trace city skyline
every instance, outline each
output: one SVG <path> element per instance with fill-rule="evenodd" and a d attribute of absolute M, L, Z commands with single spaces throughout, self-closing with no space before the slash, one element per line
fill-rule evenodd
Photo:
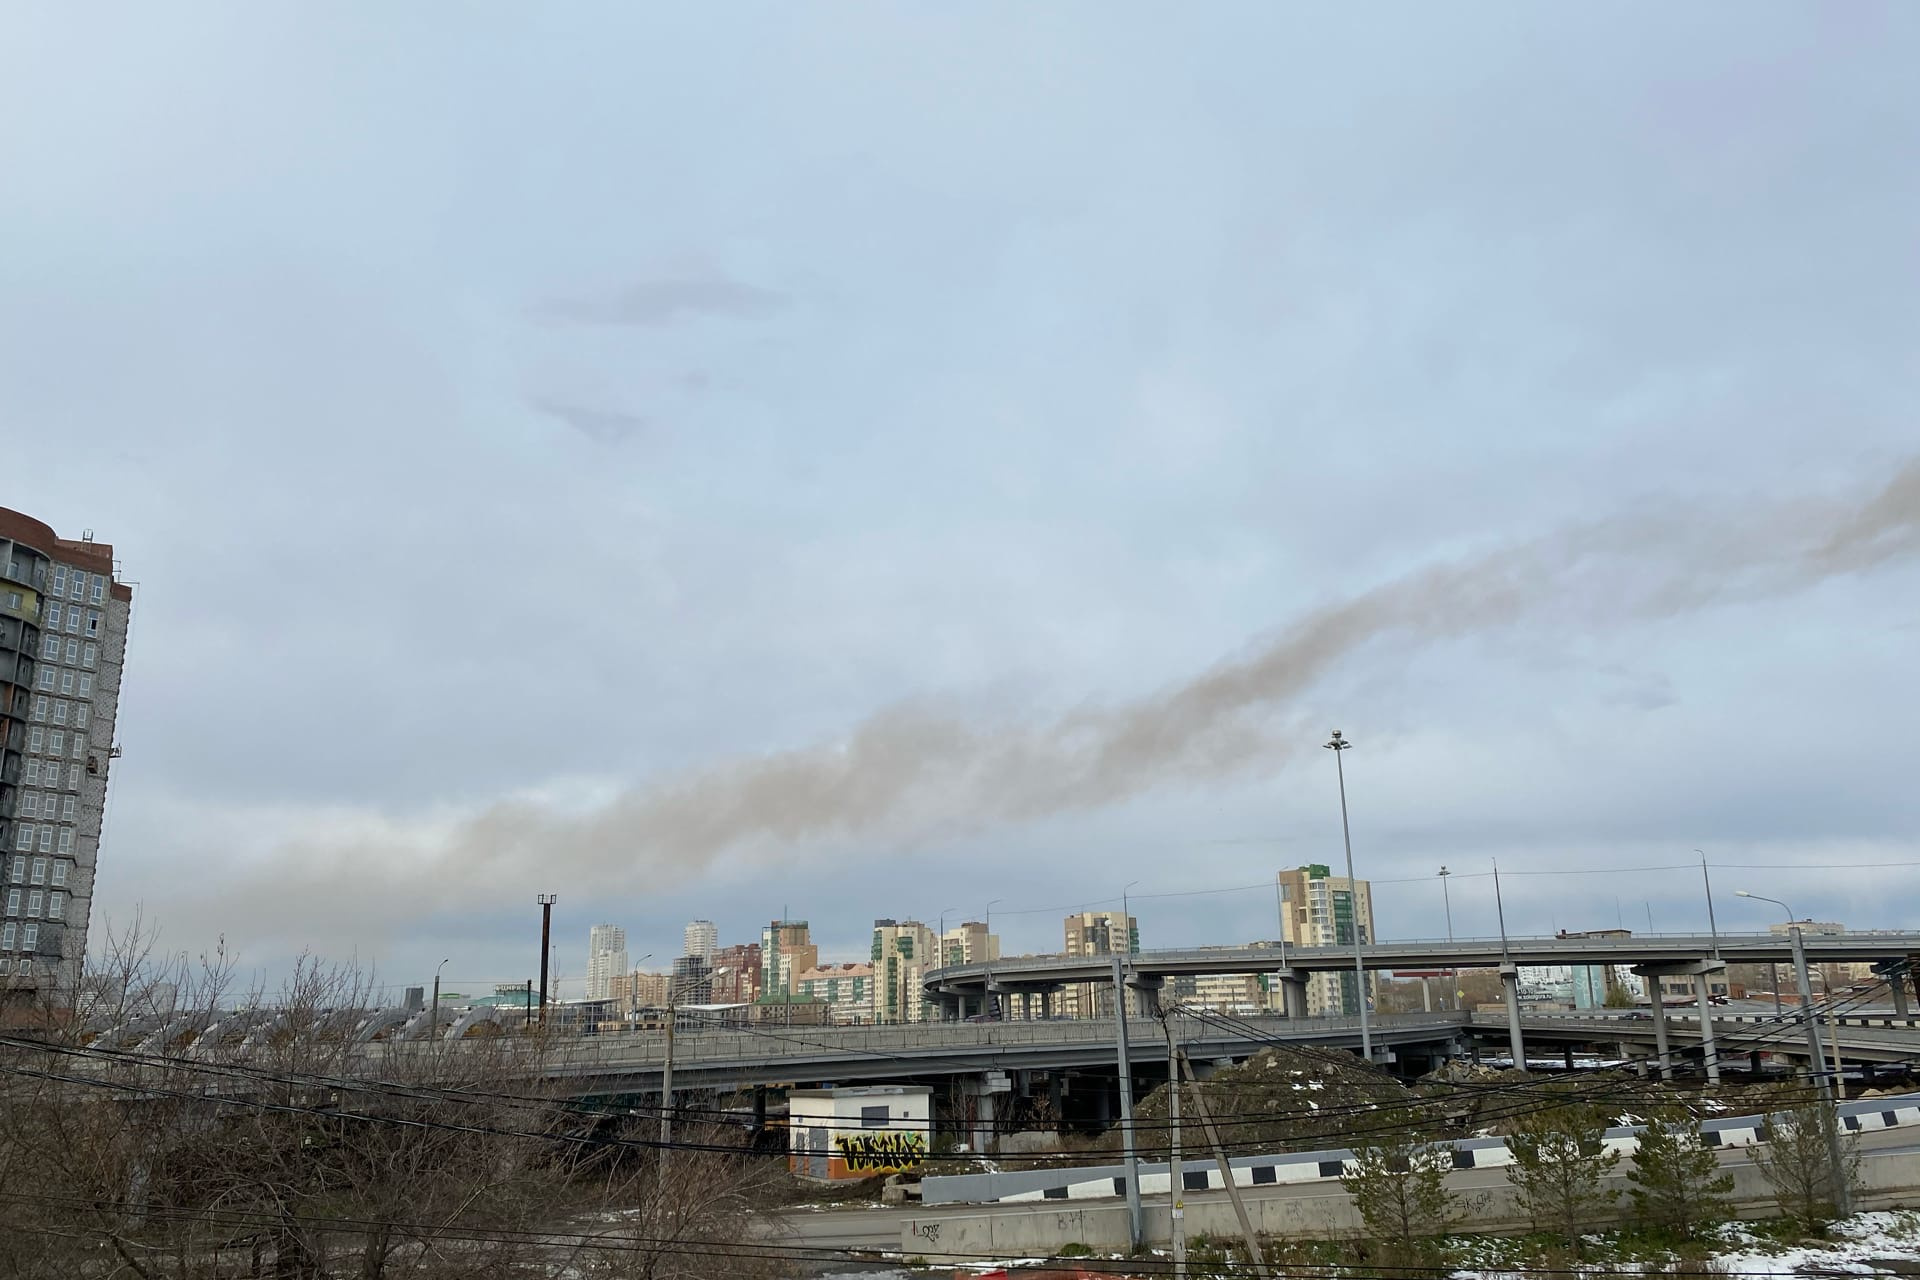
<path fill-rule="evenodd" d="M 0 504 L 114 541 L 140 585 L 90 937 L 143 922 L 166 953 L 222 954 L 269 980 L 312 952 L 404 981 L 538 977 L 533 896 L 555 893 L 556 967 L 577 982 L 591 925 L 620 921 L 634 954 L 674 952 L 690 918 L 743 942 L 791 911 L 829 955 L 856 954 L 875 917 L 991 919 L 1010 953 L 1051 947 L 1066 911 L 1134 908 L 1168 942 L 1263 935 L 1276 867 L 1345 863 L 1329 730 L 1342 729 L 1356 876 L 1373 882 L 1382 937 L 1444 933 L 1437 866 L 1451 866 L 1455 928 L 1492 934 L 1494 859 L 1514 931 L 1704 928 L 1696 848 L 1717 880 L 1866 928 L 1920 899 L 1920 805 L 1904 769 L 1920 567 L 1913 427 L 1915 173 L 1900 148 L 1919 112 L 1901 40 L 1791 10 L 1665 13 L 1657 34 L 1612 12 L 1411 12 L 1386 31 L 1364 13 L 1271 9 L 1194 20 L 1070 5 L 1045 24 L 967 8 L 912 22 L 779 10 L 746 48 L 715 14 L 590 5 L 575 24 L 476 17 L 459 34 L 349 5 L 205 23 L 140 9 L 102 30 L 56 5 L 11 12 L 0 96 L 0 162 L 25 199 L 0 203 L 0 238 L 16 246 L 0 296 L 0 413 L 22 452 Z M 1728 898 L 1720 927 L 1765 929 L 1769 912 Z M 73 75 L 77 49 L 109 60 L 113 76 Z"/>

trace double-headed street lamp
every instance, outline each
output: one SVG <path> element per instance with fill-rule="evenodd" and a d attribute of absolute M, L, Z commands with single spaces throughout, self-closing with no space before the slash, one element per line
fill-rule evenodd
<path fill-rule="evenodd" d="M 1371 1039 L 1358 887 L 1354 874 L 1353 860 L 1344 784 L 1343 753 L 1353 745 L 1338 729 L 1331 731 L 1331 739 L 1322 746 L 1335 752 L 1345 849 L 1349 899 L 1355 952 L 1355 966 L 1363 1059 L 1372 1062 Z"/>
<path fill-rule="evenodd" d="M 1788 904 L 1781 900 L 1743 890 L 1736 890 L 1736 896 L 1770 903 L 1781 907 L 1786 914 L 1802 1016 L 1810 1057 L 1810 1071 L 1821 1101 L 1822 1121 L 1828 1147 L 1835 1204 L 1842 1215 L 1851 1212 L 1851 1187 L 1839 1140 L 1833 1090 L 1828 1078 L 1818 1027 L 1811 1005 L 1811 990 L 1803 938 L 1797 915 Z"/>

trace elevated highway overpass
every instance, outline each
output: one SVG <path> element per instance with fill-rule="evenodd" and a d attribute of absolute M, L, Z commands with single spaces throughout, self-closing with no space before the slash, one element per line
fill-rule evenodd
<path fill-rule="evenodd" d="M 1780 935 L 1722 933 L 1715 935 L 1558 936 L 1367 942 L 1362 946 L 1362 962 L 1369 971 L 1495 968 L 1509 975 L 1523 967 L 1629 965 L 1648 970 L 1678 972 L 1736 964 L 1787 964 L 1793 959 L 1790 939 Z M 1033 997 L 1049 997 L 1070 985 L 1112 983 L 1112 955 L 1044 955 L 947 966 L 926 972 L 925 993 L 953 1018 L 982 1011 L 989 996 L 1019 997 L 1014 1014 L 1032 1009 Z M 1252 945 L 1147 951 L 1124 957 L 1128 984 L 1154 990 L 1172 977 L 1231 974 L 1268 974 L 1295 988 L 1313 974 L 1352 971 L 1357 961 L 1353 946 L 1297 946 L 1266 942 Z M 1910 970 L 1911 961 L 1920 957 L 1920 931 L 1803 936 L 1808 962 L 1868 963 Z M 1910 1006 L 1909 983 L 1894 983 L 1893 998 L 1903 1016 Z"/>

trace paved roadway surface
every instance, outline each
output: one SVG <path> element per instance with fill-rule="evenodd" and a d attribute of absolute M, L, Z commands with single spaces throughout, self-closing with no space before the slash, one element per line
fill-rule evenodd
<path fill-rule="evenodd" d="M 791 1210 L 776 1218 L 771 1233 L 788 1237 L 793 1243 L 810 1247 L 870 1251 L 898 1251 L 903 1222 L 936 1214 L 1032 1213 L 1038 1207 L 1029 1202 L 1020 1204 L 886 1207 L 868 1206 L 815 1210 Z M 1862 1153 L 1890 1155 L 1920 1153 L 1920 1130 L 1900 1129 L 1866 1132 L 1860 1135 Z M 1281 1197 L 1303 1199 L 1342 1197 L 1346 1194 L 1336 1180 L 1242 1190 L 1249 1199 Z M 1460 1170 L 1449 1176 L 1449 1185 L 1458 1192 L 1505 1184 L 1506 1174 L 1503 1168 Z M 1188 1192 L 1190 1203 L 1225 1198 L 1225 1191 Z M 1742 1147 L 1719 1151 L 1723 1163 L 1747 1159 Z M 1076 1202 L 1082 1207 L 1110 1203 L 1102 1200 Z M 1623 1186 L 1624 1177 L 1615 1175 Z"/>

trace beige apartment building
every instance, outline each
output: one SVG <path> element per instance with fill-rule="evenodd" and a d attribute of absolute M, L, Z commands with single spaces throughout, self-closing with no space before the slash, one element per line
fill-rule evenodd
<path fill-rule="evenodd" d="M 922 980 L 926 968 L 936 963 L 939 943 L 933 931 L 920 921 L 883 918 L 874 922 L 870 955 L 872 970 L 872 1021 L 879 1023 L 916 1022 L 924 1019 L 928 1012 L 923 996 Z"/>
<path fill-rule="evenodd" d="M 968 921 L 948 931 L 941 938 L 940 965 L 979 963 L 1000 959 L 1000 939 L 989 932 L 986 923 Z"/>
<path fill-rule="evenodd" d="M 873 965 L 855 962 L 820 966 L 803 971 L 796 978 L 796 996 L 827 1004 L 829 1021 L 839 1025 L 865 1024 L 873 1021 Z"/>
<path fill-rule="evenodd" d="M 1066 917 L 1064 923 L 1064 951 L 1067 956 L 1130 955 L 1140 952 L 1138 919 L 1125 912 L 1104 911 L 1075 913 Z M 1065 1016 L 1079 1018 L 1112 1017 L 1114 1012 L 1112 984 L 1070 984 L 1061 993 L 1061 1009 Z"/>
<path fill-rule="evenodd" d="M 1313 864 L 1277 873 L 1283 940 L 1289 946 L 1354 947 L 1356 926 L 1363 945 L 1376 939 L 1369 882 L 1333 876 L 1325 864 Z M 1316 974 L 1307 981 L 1307 1016 L 1356 1015 L 1359 1011 L 1361 997 L 1355 975 L 1349 972 Z M 1373 976 L 1368 974 L 1367 997 L 1371 1001 L 1374 990 Z"/>

